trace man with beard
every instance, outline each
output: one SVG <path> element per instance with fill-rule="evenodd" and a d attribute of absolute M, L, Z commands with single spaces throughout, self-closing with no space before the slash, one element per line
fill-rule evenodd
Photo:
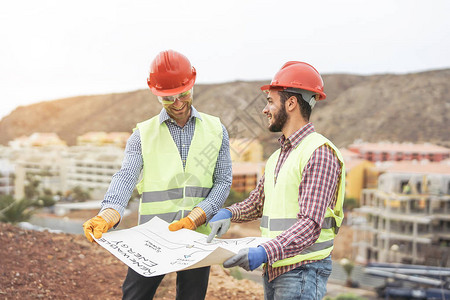
<path fill-rule="evenodd" d="M 192 104 L 196 71 L 185 56 L 173 50 L 167 50 L 159 53 L 152 62 L 147 83 L 152 92 L 163 106 L 160 114 L 138 124 L 127 142 L 122 168 L 113 176 L 111 183 L 102 203 L 100 213 L 83 224 L 86 237 L 93 243 L 92 233 L 97 240 L 111 228 L 117 226 L 124 212 L 142 170 L 142 179 L 137 186 L 141 198 L 139 209 L 139 224 L 145 223 L 156 216 L 170 223 L 169 229 L 173 231 L 185 228 L 208 234 L 211 229 L 204 224 L 222 207 L 228 195 L 232 180 L 228 133 L 218 118 L 197 111 Z M 195 269 L 177 272 L 176 289 L 176 299 L 204 299 L 207 291 L 210 267 L 204 267 Z M 164 276 L 144 277 L 130 268 L 122 287 L 124 299 L 153 299 L 155 293 Z"/>
<path fill-rule="evenodd" d="M 261 235 L 272 239 L 256 247 L 244 249 L 224 262 L 225 267 L 240 266 L 247 270 L 254 270 L 264 263 L 264 281 L 265 299 L 322 299 L 326 292 L 326 284 L 331 271 L 331 254 L 333 247 L 333 241 L 343 220 L 343 208 L 345 176 L 344 161 L 338 149 L 326 138 L 315 132 L 313 124 L 309 122 L 311 111 L 317 100 L 325 99 L 322 78 L 315 68 L 304 62 L 290 61 L 285 64 L 274 77 L 270 85 L 266 85 L 260 88 L 267 93 L 267 104 L 262 112 L 268 117 L 268 129 L 273 132 L 283 132 L 279 140 L 281 147 L 268 159 L 264 174 L 256 187 L 244 201 L 221 210 L 209 221 L 212 231 L 208 238 L 210 242 L 215 235 L 222 236 L 228 229 L 231 222 L 245 222 L 261 218 Z"/>

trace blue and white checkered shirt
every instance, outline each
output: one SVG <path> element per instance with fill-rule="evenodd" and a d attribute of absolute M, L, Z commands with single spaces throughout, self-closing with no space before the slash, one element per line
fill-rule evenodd
<path fill-rule="evenodd" d="M 122 217 L 126 207 L 139 178 L 143 165 L 140 134 L 137 128 L 130 137 L 127 142 L 125 153 L 121 169 L 113 175 L 112 180 L 102 202 L 102 210 L 108 208 L 112 208 L 119 212 Z M 228 196 L 232 181 L 232 168 L 229 145 L 229 137 L 226 129 L 222 124 L 223 132 L 223 138 L 216 165 L 213 177 L 213 186 L 208 196 L 201 202 L 197 206 L 203 209 L 207 217 L 207 222 L 220 209 Z M 159 115 L 159 119 L 160 123 L 165 122 L 178 149 L 183 163 L 183 167 L 185 167 L 189 149 L 194 134 L 195 126 L 195 117 L 201 120 L 201 116 L 193 106 L 191 108 L 191 116 L 184 127 L 179 127 L 176 122 L 168 115 L 167 111 L 163 108 Z"/>

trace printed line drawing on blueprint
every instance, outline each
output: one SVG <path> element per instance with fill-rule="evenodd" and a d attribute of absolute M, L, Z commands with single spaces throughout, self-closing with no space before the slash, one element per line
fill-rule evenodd
<path fill-rule="evenodd" d="M 160 275 L 182 270 L 201 267 L 216 264 L 221 264 L 227 259 L 239 252 L 240 248 L 255 247 L 268 240 L 267 238 L 255 237 L 249 237 L 237 239 L 215 239 L 210 243 L 206 242 L 206 235 L 191 230 L 183 229 L 172 232 L 167 228 L 169 224 L 159 218 L 156 217 L 151 220 L 141 225 L 122 230 L 113 231 L 103 234 L 102 238 L 96 239 L 97 243 L 106 249 L 124 263 L 140 274 L 147 277 Z"/>

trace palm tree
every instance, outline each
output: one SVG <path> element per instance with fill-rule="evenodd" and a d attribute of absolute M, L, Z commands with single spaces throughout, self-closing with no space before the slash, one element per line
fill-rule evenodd
<path fill-rule="evenodd" d="M 351 278 L 351 274 L 354 267 L 354 263 L 348 259 L 346 258 L 342 258 L 339 263 L 343 268 L 347 275 L 346 284 L 346 286 L 351 287 L 353 286 L 353 283 Z"/>
<path fill-rule="evenodd" d="M 26 198 L 17 201 L 10 195 L 0 197 L 0 222 L 5 222 L 14 224 L 26 221 L 30 219 L 35 210 L 36 201 L 26 199 Z"/>

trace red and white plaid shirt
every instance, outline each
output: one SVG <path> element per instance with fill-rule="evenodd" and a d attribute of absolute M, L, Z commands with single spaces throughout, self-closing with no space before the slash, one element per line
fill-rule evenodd
<path fill-rule="evenodd" d="M 340 163 L 330 146 L 324 145 L 315 150 L 304 169 L 299 188 L 298 200 L 300 208 L 297 223 L 270 241 L 261 245 L 265 248 L 268 258 L 267 270 L 270 281 L 283 274 L 302 265 L 313 261 L 303 261 L 296 264 L 274 268 L 270 266 L 276 261 L 297 255 L 304 249 L 311 245 L 318 239 L 327 206 L 334 208 L 341 169 Z M 264 192 L 264 174 L 257 186 L 250 194 L 248 198 L 227 208 L 232 212 L 231 221 L 239 223 L 254 220 L 262 216 L 265 197 Z M 281 149 L 275 170 L 275 179 L 292 150 L 308 135 L 315 131 L 313 124 L 309 123 L 286 139 L 283 134 L 279 139 Z"/>

